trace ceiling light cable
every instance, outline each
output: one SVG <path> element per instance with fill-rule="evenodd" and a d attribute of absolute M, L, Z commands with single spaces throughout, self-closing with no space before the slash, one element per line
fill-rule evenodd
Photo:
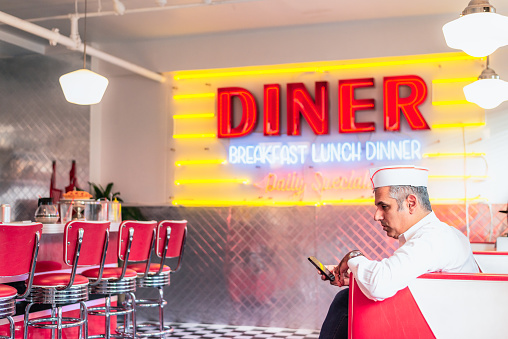
<path fill-rule="evenodd" d="M 63 75 L 60 77 L 59 81 L 66 100 L 71 103 L 81 105 L 87 105 L 96 104 L 101 101 L 109 82 L 107 78 L 86 68 L 86 45 L 87 25 L 87 0 L 85 0 L 85 5 L 83 49 L 83 68 Z"/>

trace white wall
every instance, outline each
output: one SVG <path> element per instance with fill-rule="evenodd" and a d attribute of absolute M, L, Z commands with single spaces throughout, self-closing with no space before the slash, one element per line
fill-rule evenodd
<path fill-rule="evenodd" d="M 93 107 L 91 114 L 91 138 L 90 181 L 105 185 L 110 182 L 114 182 L 115 192 L 119 190 L 124 201 L 148 204 L 160 204 L 166 201 L 166 150 L 168 111 L 166 107 L 166 101 L 169 91 L 167 86 L 138 76 L 130 75 L 109 78 L 110 82 L 105 96 L 101 104 Z M 100 69 L 101 74 L 107 74 Z"/>
<path fill-rule="evenodd" d="M 454 16 L 436 16 L 432 17 L 418 17 L 318 25 L 213 34 L 100 46 L 105 51 L 158 72 L 182 70 L 216 68 L 362 58 L 449 52 L 455 51 L 446 46 L 441 29 L 443 24 L 455 18 Z M 112 180 L 126 201 L 147 204 L 166 203 L 171 193 L 172 166 L 165 165 L 173 162 L 167 150 L 168 131 L 172 131 L 167 102 L 171 84 L 161 85 L 100 61 L 96 61 L 96 69 L 110 77 L 110 85 L 102 104 L 92 112 L 91 180 L 105 184 Z M 505 203 L 508 199 L 508 185 L 504 174 L 507 163 L 504 146 L 508 144 L 508 133 L 504 133 L 508 126 L 508 102 L 486 113 L 487 126 L 484 140 L 491 181 L 492 191 L 485 194 L 492 203 Z M 491 66 L 503 79 L 508 80 L 508 64 L 502 62 L 508 58 L 508 46 L 492 55 Z"/>

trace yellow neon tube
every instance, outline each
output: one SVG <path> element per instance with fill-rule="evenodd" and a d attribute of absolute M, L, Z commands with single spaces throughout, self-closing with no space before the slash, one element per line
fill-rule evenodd
<path fill-rule="evenodd" d="M 186 184 L 206 184 L 225 183 L 235 183 L 248 184 L 250 180 L 246 179 L 187 179 L 185 180 L 175 180 L 175 184 L 177 185 Z"/>
<path fill-rule="evenodd" d="M 221 206 L 219 207 L 228 206 L 310 206 L 333 205 L 346 205 L 374 203 L 374 198 L 363 198 L 361 199 L 348 199 L 324 201 L 283 201 L 253 200 L 249 201 L 229 200 L 175 200 L 171 203 L 174 205 L 191 206 Z M 429 199 L 434 202 L 447 201 L 488 201 L 488 199 L 480 197 L 476 197 L 472 198 L 443 198 Z"/>
<path fill-rule="evenodd" d="M 431 198 L 430 201 L 435 201 L 433 202 L 440 201 L 483 201 L 488 202 L 488 200 L 489 199 L 478 196 L 477 197 L 469 198 Z"/>
<path fill-rule="evenodd" d="M 482 176 L 466 175 L 429 175 L 428 178 L 431 179 L 487 179 L 490 177 L 486 176 Z"/>
<path fill-rule="evenodd" d="M 207 133 L 209 134 L 204 133 L 206 134 L 187 134 L 173 135 L 173 138 L 176 139 L 184 139 L 205 138 L 215 138 L 216 136 L 216 134 L 212 133 Z"/>
<path fill-rule="evenodd" d="M 383 58 L 384 61 L 371 61 L 374 60 L 380 60 L 381 58 L 373 59 L 341 61 L 341 64 L 335 64 L 323 62 L 321 63 L 311 63 L 293 64 L 293 68 L 289 66 L 285 69 L 283 65 L 263 68 L 258 67 L 254 68 L 238 68 L 226 69 L 217 72 L 205 71 L 197 71 L 175 72 L 174 79 L 177 80 L 205 78 L 223 77 L 230 76 L 239 76 L 262 75 L 291 73 L 314 72 L 325 72 L 333 70 L 339 70 L 400 65 L 406 65 L 424 63 L 450 61 L 482 60 L 480 58 L 472 57 L 461 52 L 457 53 L 449 53 L 429 55 L 428 57 L 413 56 L 394 58 Z"/>
<path fill-rule="evenodd" d="M 185 119 L 204 118 L 214 118 L 216 114 L 212 113 L 203 113 L 201 114 L 185 114 L 175 115 L 174 114 L 173 119 L 177 120 L 178 119 Z"/>
<path fill-rule="evenodd" d="M 443 128 L 448 128 L 467 127 L 479 127 L 484 126 L 487 124 L 484 122 L 480 122 L 476 123 L 458 123 L 440 124 L 436 124 L 432 125 L 433 130 L 434 129 Z"/>
<path fill-rule="evenodd" d="M 442 79 L 436 79 L 432 80 L 432 83 L 435 84 L 451 83 L 464 82 L 473 82 L 479 79 L 477 78 L 479 77 L 467 77 L 465 78 L 460 78 Z"/>
<path fill-rule="evenodd" d="M 424 152 L 423 157 L 479 157 L 484 156 L 487 154 L 483 153 L 425 153 Z"/>
<path fill-rule="evenodd" d="M 173 79 L 177 80 L 206 78 L 210 77 L 210 78 L 231 76 L 239 76 L 262 75 L 277 74 L 294 73 L 305 72 L 303 73 L 314 72 L 319 72 L 321 68 L 317 67 L 298 67 L 300 68 L 276 69 L 271 70 L 265 69 L 267 70 L 237 71 L 229 71 L 213 73 L 208 73 L 189 75 L 175 75 Z"/>
<path fill-rule="evenodd" d="M 196 94 L 173 95 L 173 99 L 177 100 L 182 99 L 192 99 L 209 98 L 213 98 L 215 97 L 215 93 L 198 93 Z"/>
<path fill-rule="evenodd" d="M 341 205 L 360 204 L 364 204 L 369 203 L 373 204 L 374 202 L 374 198 L 359 198 L 357 199 L 349 199 L 331 200 L 327 200 L 320 202 L 324 205 Z"/>
<path fill-rule="evenodd" d="M 454 105 L 473 104 L 475 104 L 465 100 L 446 100 L 444 101 L 434 101 L 433 100 L 432 105 L 437 106 Z"/>
<path fill-rule="evenodd" d="M 259 201 L 255 200 L 251 201 L 237 201 L 215 200 L 174 200 L 172 205 L 197 206 L 314 206 L 317 204 L 313 202 L 289 201 L 265 201 L 267 200 Z"/>
<path fill-rule="evenodd" d="M 212 159 L 210 160 L 190 160 L 176 161 L 175 164 L 176 166 L 189 165 L 195 165 L 214 164 L 225 164 L 228 162 L 224 159 Z"/>
<path fill-rule="evenodd" d="M 224 200 L 174 200 L 172 205 L 199 206 L 319 206 L 327 204 L 330 205 L 338 205 L 342 204 L 347 205 L 362 203 L 373 203 L 375 199 L 369 198 L 365 199 L 346 199 L 334 201 L 286 201 L 271 201 L 265 200 L 257 201 L 259 200 L 246 201 Z"/>

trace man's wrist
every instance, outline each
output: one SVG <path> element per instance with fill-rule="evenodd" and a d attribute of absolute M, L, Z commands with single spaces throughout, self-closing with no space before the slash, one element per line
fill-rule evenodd
<path fill-rule="evenodd" d="M 353 258 L 360 256 L 363 256 L 363 253 L 362 252 L 358 250 L 354 250 L 354 251 L 349 252 L 348 259 L 348 261 Z"/>

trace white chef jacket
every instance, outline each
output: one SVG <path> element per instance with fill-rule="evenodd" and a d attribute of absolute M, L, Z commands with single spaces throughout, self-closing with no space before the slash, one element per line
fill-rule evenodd
<path fill-rule="evenodd" d="M 432 212 L 399 236 L 399 247 L 391 257 L 378 261 L 370 260 L 363 256 L 354 257 L 348 261 L 348 265 L 360 288 L 367 297 L 373 300 L 380 301 L 392 296 L 402 289 L 408 286 L 410 281 L 425 273 L 434 272 L 453 272 L 478 273 L 479 269 L 474 259 L 469 241 L 459 230 L 440 221 L 433 212 Z"/>

